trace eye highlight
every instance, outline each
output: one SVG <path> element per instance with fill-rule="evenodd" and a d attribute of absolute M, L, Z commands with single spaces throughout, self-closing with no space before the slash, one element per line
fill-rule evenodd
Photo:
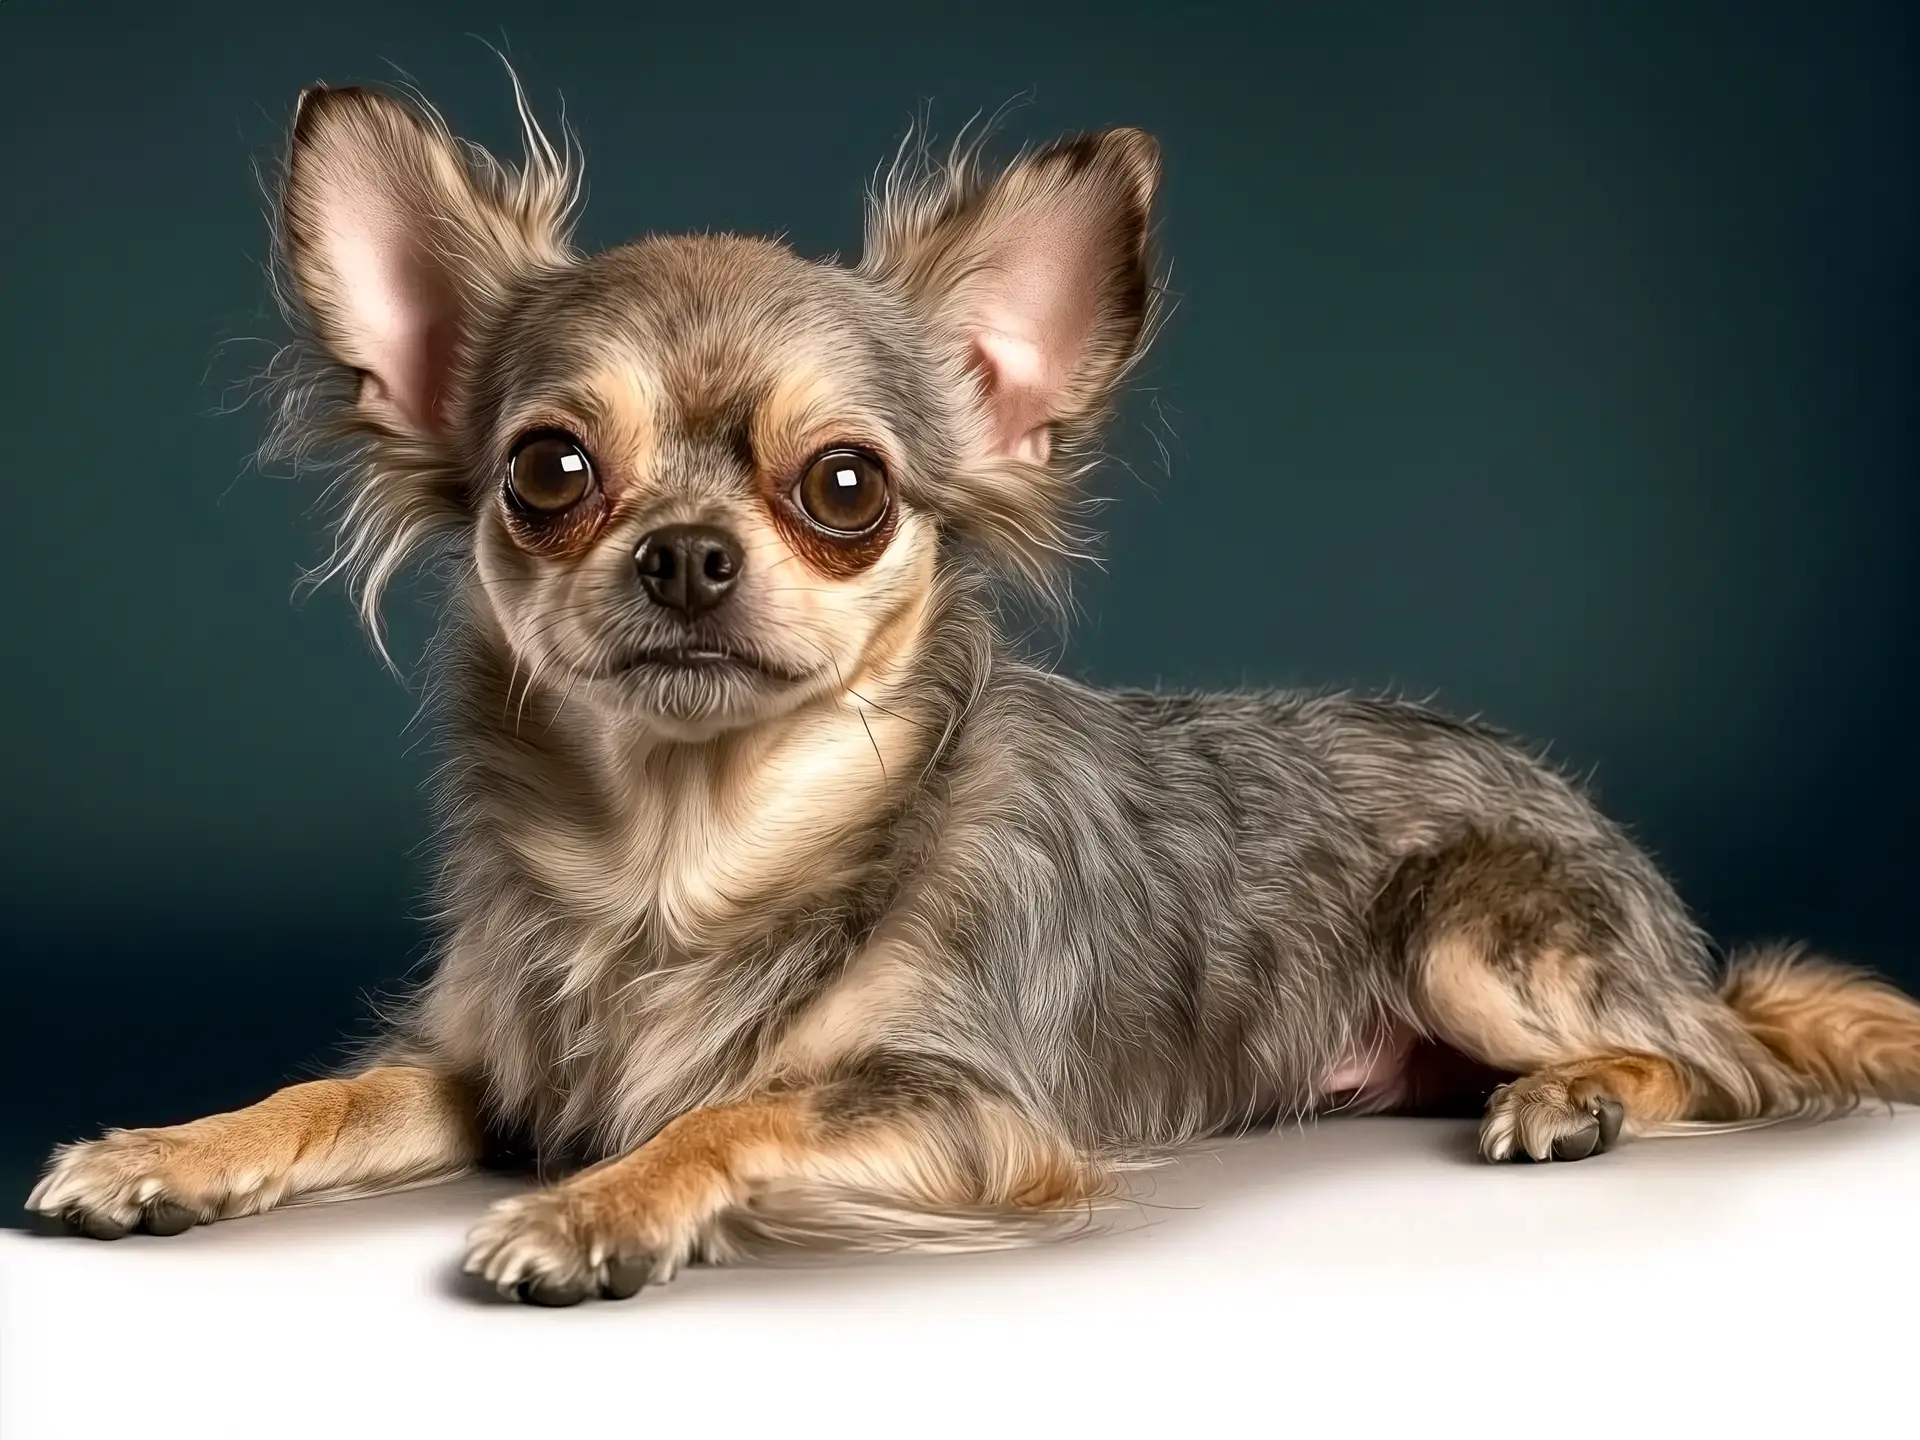
<path fill-rule="evenodd" d="M 506 487 L 512 500 L 525 510 L 546 514 L 561 512 L 578 503 L 592 490 L 595 480 L 592 463 L 580 441 L 565 431 L 548 429 L 531 432 L 516 442 L 507 466 Z"/>
<path fill-rule="evenodd" d="M 848 448 L 837 448 L 825 452 L 811 461 L 794 488 L 794 500 L 801 511 L 815 526 L 835 537 L 858 537 L 872 531 L 886 515 L 890 499 L 886 471 L 876 458 L 864 452 Z"/>

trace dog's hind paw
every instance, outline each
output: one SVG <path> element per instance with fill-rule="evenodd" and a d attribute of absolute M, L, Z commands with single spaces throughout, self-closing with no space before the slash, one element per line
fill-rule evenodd
<path fill-rule="evenodd" d="M 1526 1157 L 1536 1161 L 1584 1159 L 1610 1150 L 1619 1139 L 1625 1113 L 1621 1100 L 1599 1091 L 1582 1079 L 1568 1079 L 1546 1071 L 1499 1087 L 1490 1098 L 1480 1132 L 1480 1154 L 1491 1163 Z"/>

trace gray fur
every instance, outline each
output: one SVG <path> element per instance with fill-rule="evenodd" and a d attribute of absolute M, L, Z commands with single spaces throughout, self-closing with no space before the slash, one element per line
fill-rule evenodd
<path fill-rule="evenodd" d="M 1730 1087 L 1751 1094 L 1748 1047 L 1714 1005 L 1709 947 L 1646 857 L 1563 776 L 1508 738 L 1407 702 L 1342 694 L 1171 695 L 1096 690 L 1035 667 L 1009 652 L 977 585 L 954 577 L 918 680 L 946 733 L 889 825 L 861 837 L 857 878 L 836 893 L 766 920 L 747 945 L 691 956 L 654 939 L 642 913 L 622 949 L 582 958 L 587 935 L 526 885 L 471 798 L 511 782 L 474 754 L 469 726 L 491 729 L 493 711 L 457 710 L 448 737 L 462 760 L 444 773 L 447 854 L 441 906 L 460 965 L 436 976 L 406 1030 L 405 1055 L 488 1068 L 486 1053 L 446 1055 L 430 1020 L 436 986 L 491 997 L 490 1047 L 542 1056 L 522 1074 L 491 1077 L 501 1118 L 530 1125 L 555 1149 L 615 1153 L 642 1142 L 678 1113 L 745 1094 L 774 1038 L 882 923 L 912 931 L 934 996 L 915 1028 L 888 1035 L 887 1050 L 943 1062 L 1012 1099 L 1039 1124 L 1090 1150 L 1118 1153 L 1166 1146 L 1322 1105 L 1321 1077 L 1397 1019 L 1422 1024 L 1405 952 L 1382 944 L 1380 900 L 1402 865 L 1472 831 L 1519 836 L 1572 856 L 1607 904 L 1615 947 L 1604 957 L 1622 1041 L 1682 1054 Z M 611 1080 L 607 1041 L 689 1013 L 702 1018 L 697 1061 L 677 1072 Z M 533 707 L 522 719 L 523 747 L 565 749 L 567 718 Z M 605 1013 L 614 991 L 630 1010 L 616 1026 Z M 475 693 L 456 672 L 448 693 Z"/>
<path fill-rule="evenodd" d="M 910 936 L 925 997 L 918 1015 L 890 1026 L 874 1053 L 981 1088 L 1085 1153 L 1115 1156 L 1323 1107 L 1327 1072 L 1398 1024 L 1430 1030 L 1392 892 L 1403 867 L 1474 835 L 1500 835 L 1566 859 L 1592 893 L 1606 1016 L 1617 1044 L 1679 1054 L 1751 1112 L 1760 1107 L 1754 1046 L 1714 997 L 1707 944 L 1655 867 L 1564 776 L 1506 737 L 1409 703 L 1339 694 L 1166 695 L 1089 689 L 1022 660 L 1000 631 L 995 586 L 1054 574 L 1105 395 L 1085 413 L 1019 513 L 1000 512 L 969 479 L 957 419 L 965 382 L 900 298 L 915 238 L 973 204 L 994 180 L 969 149 L 942 167 L 913 149 L 874 194 L 868 260 L 851 273 L 731 238 L 656 241 L 491 278 L 458 382 L 467 404 L 454 459 L 380 436 L 361 458 L 340 552 L 384 580 L 417 540 L 451 531 L 455 584 L 436 689 L 449 761 L 442 775 L 439 966 L 379 1054 L 475 1075 L 499 1124 L 531 1130 L 551 1152 L 615 1154 L 639 1145 L 677 1115 L 752 1092 L 786 1028 L 879 932 Z M 834 335 L 859 384 L 884 389 L 910 455 L 900 488 L 941 530 L 930 639 L 891 705 L 914 712 L 927 744 L 878 822 L 845 839 L 835 888 L 790 906 L 754 905 L 707 945 L 669 934 L 641 894 L 621 921 L 570 912 L 527 873 L 515 827 L 538 822 L 589 838 L 622 822 L 589 755 L 609 717 L 573 673 L 532 675 L 468 567 L 509 431 L 501 423 L 517 397 L 554 385 L 599 334 L 667 354 L 710 354 L 749 398 L 775 376 L 788 337 Z M 744 485 L 725 438 L 690 431 L 659 469 L 669 511 Z M 493 191 L 550 196 L 556 217 L 577 186 L 531 127 L 527 179 L 482 158 L 477 172 Z M 342 426 L 339 408 L 310 409 L 295 393 L 283 433 L 295 439 Z M 1145 315 L 1108 379 L 1136 359 Z M 730 697 L 715 693 L 693 708 L 723 712 Z"/>

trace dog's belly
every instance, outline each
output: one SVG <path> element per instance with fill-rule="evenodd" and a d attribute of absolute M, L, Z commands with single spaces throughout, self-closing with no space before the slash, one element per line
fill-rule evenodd
<path fill-rule="evenodd" d="M 1353 1048 L 1332 1067 L 1321 1083 L 1322 1108 L 1351 1112 L 1370 1113 L 1395 1107 L 1402 1097 L 1407 1069 L 1418 1035 L 1409 1027 L 1396 1021 L 1382 1034 L 1369 1043 Z"/>
<path fill-rule="evenodd" d="M 1320 1086 L 1320 1110 L 1359 1114 L 1386 1112 L 1477 1115 L 1494 1087 L 1514 1078 L 1511 1073 L 1492 1069 L 1396 1020 L 1373 1043 L 1355 1048 L 1328 1071 Z"/>

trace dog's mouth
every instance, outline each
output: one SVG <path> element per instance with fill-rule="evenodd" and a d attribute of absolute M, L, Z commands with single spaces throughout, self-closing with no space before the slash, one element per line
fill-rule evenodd
<path fill-rule="evenodd" d="M 788 684 L 796 683 L 807 678 L 746 649 L 716 644 L 651 645 L 634 648 L 619 656 L 604 673 L 609 678 L 625 675 L 651 675 L 665 677 L 680 675 L 738 676 Z"/>
<path fill-rule="evenodd" d="M 761 668 L 755 661 L 734 651 L 710 647 L 683 646 L 677 647 L 644 649 L 630 653 L 619 668 L 632 669 L 644 666 L 701 669 L 729 666 L 744 666 L 755 669 Z"/>

